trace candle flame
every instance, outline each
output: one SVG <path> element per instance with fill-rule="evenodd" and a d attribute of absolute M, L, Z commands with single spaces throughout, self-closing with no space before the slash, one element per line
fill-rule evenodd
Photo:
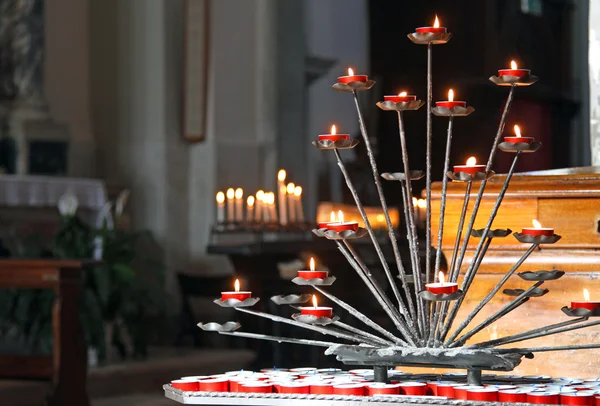
<path fill-rule="evenodd" d="M 256 193 L 256 200 L 259 201 L 263 201 L 264 199 L 265 194 L 263 190 L 258 190 Z"/>
<path fill-rule="evenodd" d="M 310 271 L 314 272 L 315 270 L 315 262 L 313 257 L 311 257 L 310 260 L 309 264 L 310 270 Z"/>
<path fill-rule="evenodd" d="M 433 27 L 435 28 L 439 28 L 440 27 L 440 23 L 437 15 L 436 14 L 434 23 Z"/>
<path fill-rule="evenodd" d="M 241 199 L 243 196 L 243 189 L 241 188 L 237 188 L 235 191 L 235 198 L 237 199 Z"/>
<path fill-rule="evenodd" d="M 338 212 L 338 221 L 339 223 L 343 223 L 344 221 L 344 216 L 342 211 L 340 209 Z"/>
<path fill-rule="evenodd" d="M 287 184 L 287 192 L 289 195 L 293 195 L 294 193 L 295 188 L 295 184 L 291 182 Z"/>
<path fill-rule="evenodd" d="M 405 91 L 401 92 L 398 94 L 398 96 L 403 97 L 407 96 L 407 92 Z"/>
<path fill-rule="evenodd" d="M 285 181 L 287 174 L 285 170 L 284 169 L 280 169 L 278 172 L 278 176 L 277 174 L 278 181 L 282 182 Z"/>
<path fill-rule="evenodd" d="M 412 200 L 413 206 L 417 206 L 418 204 L 418 199 L 415 197 L 413 197 Z"/>
<path fill-rule="evenodd" d="M 542 226 L 540 222 L 538 220 L 534 219 L 532 221 L 534 228 L 538 229 L 542 228 Z"/>
<path fill-rule="evenodd" d="M 299 197 L 303 194 L 302 193 L 303 190 L 301 186 L 296 186 L 294 190 L 294 196 Z"/>
<path fill-rule="evenodd" d="M 354 72 L 352 68 L 349 67 L 348 70 L 348 76 L 354 76 Z"/>
<path fill-rule="evenodd" d="M 589 289 L 584 288 L 583 290 L 583 294 L 585 301 L 590 301 L 590 294 L 588 290 Z"/>
<path fill-rule="evenodd" d="M 275 196 L 273 192 L 269 192 L 269 204 L 272 205 L 274 204 L 275 200 Z"/>
<path fill-rule="evenodd" d="M 514 125 L 514 131 L 517 137 L 522 137 L 520 127 L 518 125 Z"/>
<path fill-rule="evenodd" d="M 377 222 L 382 223 L 385 221 L 385 216 L 382 214 L 377 214 L 376 218 Z"/>
<path fill-rule="evenodd" d="M 235 190 L 232 188 L 228 188 L 226 192 L 227 199 L 233 199 L 235 194 Z"/>
<path fill-rule="evenodd" d="M 469 158 L 468 159 L 466 163 L 467 166 L 475 166 L 477 162 L 476 157 L 473 156 Z"/>
<path fill-rule="evenodd" d="M 438 275 L 439 281 L 442 284 L 446 283 L 445 282 L 445 278 L 443 272 L 440 271 Z"/>
<path fill-rule="evenodd" d="M 247 197 L 247 203 L 248 207 L 253 207 L 255 203 L 255 197 L 251 195 Z"/>
<path fill-rule="evenodd" d="M 448 92 L 448 101 L 454 101 L 454 92 L 451 88 Z"/>
<path fill-rule="evenodd" d="M 425 209 L 427 206 L 427 201 L 424 199 L 418 199 L 417 203 L 417 207 L 423 209 Z"/>
<path fill-rule="evenodd" d="M 331 127 L 330 134 L 335 135 L 336 135 L 337 131 L 336 125 L 332 125 Z"/>
<path fill-rule="evenodd" d="M 331 211 L 330 217 L 330 221 L 331 223 L 336 222 L 336 218 L 335 213 L 334 211 Z"/>
<path fill-rule="evenodd" d="M 225 199 L 225 194 L 221 191 L 219 191 L 216 195 L 216 199 L 217 203 L 221 204 L 224 203 Z"/>
<path fill-rule="evenodd" d="M 312 298 L 313 307 L 316 308 L 318 307 L 318 303 L 315 295 L 313 295 Z"/>
<path fill-rule="evenodd" d="M 240 283 L 238 279 L 236 279 L 234 285 L 235 292 L 239 292 L 240 290 Z"/>
<path fill-rule="evenodd" d="M 511 69 L 516 70 L 517 68 L 517 63 L 513 60 L 511 60 L 510 66 L 511 64 Z"/>

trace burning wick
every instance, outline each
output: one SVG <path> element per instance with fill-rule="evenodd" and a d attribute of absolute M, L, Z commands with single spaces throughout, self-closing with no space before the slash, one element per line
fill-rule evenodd
<path fill-rule="evenodd" d="M 407 96 L 407 92 L 405 91 L 401 92 L 397 95 L 400 97 L 404 97 Z"/>
<path fill-rule="evenodd" d="M 234 288 L 235 292 L 239 292 L 240 290 L 240 283 L 238 279 L 236 279 L 234 283 Z"/>
<path fill-rule="evenodd" d="M 518 69 L 517 64 L 514 60 L 511 60 L 510 66 L 511 64 L 511 69 L 514 70 Z"/>
<path fill-rule="evenodd" d="M 332 125 L 331 127 L 330 134 L 332 135 L 336 135 L 337 133 L 336 125 Z"/>
<path fill-rule="evenodd" d="M 313 295 L 312 298 L 313 307 L 316 309 L 318 306 L 317 300 L 315 295 Z"/>
<path fill-rule="evenodd" d="M 450 89 L 448 92 L 448 101 L 454 101 L 454 93 L 453 89 Z"/>
<path fill-rule="evenodd" d="M 436 14 L 434 23 L 433 27 L 435 28 L 439 28 L 440 27 L 440 23 L 437 15 Z"/>
<path fill-rule="evenodd" d="M 468 158 L 466 162 L 466 165 L 469 166 L 475 166 L 477 162 L 476 157 L 472 156 L 473 157 Z"/>
<path fill-rule="evenodd" d="M 315 271 L 315 262 L 313 257 L 310 258 L 309 267 L 310 271 L 313 272 Z M 313 296 L 314 298 L 314 295 Z"/>
<path fill-rule="evenodd" d="M 516 135 L 516 137 L 522 138 L 520 137 L 522 137 L 520 129 L 518 125 L 514 125 L 514 131 Z"/>
<path fill-rule="evenodd" d="M 340 209 L 338 212 L 338 221 L 340 224 L 344 222 L 344 216 L 342 211 Z"/>
<path fill-rule="evenodd" d="M 534 219 L 532 220 L 533 226 L 533 228 L 523 228 L 522 230 L 522 234 L 536 236 L 553 236 L 554 234 L 554 229 L 552 228 L 544 228 L 538 220 Z"/>
<path fill-rule="evenodd" d="M 445 278 L 443 272 L 440 271 L 438 275 L 439 283 L 443 285 L 445 282 Z"/>
<path fill-rule="evenodd" d="M 354 76 L 354 72 L 352 68 L 349 67 L 348 70 L 348 76 Z"/>

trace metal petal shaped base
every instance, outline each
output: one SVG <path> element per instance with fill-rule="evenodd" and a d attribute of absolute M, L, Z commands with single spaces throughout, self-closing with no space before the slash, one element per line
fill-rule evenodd
<path fill-rule="evenodd" d="M 461 290 L 457 290 L 456 292 L 449 294 L 435 294 L 427 290 L 425 290 L 418 293 L 419 296 L 425 300 L 437 302 L 438 301 L 449 301 L 456 300 L 464 296 L 464 292 Z"/>
<path fill-rule="evenodd" d="M 577 308 L 573 309 L 566 306 L 561 309 L 564 314 L 571 317 L 600 317 L 600 308 L 594 310 L 590 310 L 583 308 Z"/>
<path fill-rule="evenodd" d="M 338 360 L 346 364 L 353 365 L 407 366 L 416 366 L 467 369 L 474 369 L 510 371 L 519 365 L 524 354 L 520 353 L 495 353 L 493 349 L 455 348 L 419 348 L 401 347 L 377 348 L 347 345 L 329 347 L 324 354 L 329 355 L 336 355 Z"/>
<path fill-rule="evenodd" d="M 522 243 L 533 244 L 553 244 L 560 240 L 561 236 L 555 234 L 551 236 L 546 236 L 542 235 L 538 236 L 532 236 L 532 235 L 515 232 L 513 235 L 518 241 Z"/>
<path fill-rule="evenodd" d="M 242 326 L 236 322 L 231 321 L 220 324 L 215 322 L 203 323 L 198 323 L 197 326 L 201 329 L 205 331 L 222 332 L 232 332 L 238 330 Z"/>
<path fill-rule="evenodd" d="M 339 140 L 335 141 L 329 140 L 317 140 L 312 142 L 318 149 L 323 150 L 331 150 L 336 149 L 340 150 L 351 149 L 358 145 L 360 141 L 357 139 L 353 139 L 351 140 Z"/>
<path fill-rule="evenodd" d="M 252 297 L 241 301 L 237 299 L 228 299 L 224 301 L 220 299 L 215 299 L 213 302 L 218 305 L 222 307 L 250 307 L 255 305 L 260 299 L 261 298 L 256 298 Z"/>
<path fill-rule="evenodd" d="M 489 230 L 487 234 L 488 239 L 489 238 L 501 238 L 506 237 L 512 233 L 512 229 L 497 229 L 493 230 Z M 475 230 L 475 229 L 471 231 L 471 236 L 473 237 L 480 238 L 484 236 L 485 229 L 479 229 Z"/>
<path fill-rule="evenodd" d="M 373 87 L 376 82 L 372 80 L 367 80 L 369 81 L 363 82 L 357 81 L 343 84 L 341 83 L 336 83 L 330 87 L 334 90 L 340 92 L 345 92 L 362 91 L 367 90 Z"/>
<path fill-rule="evenodd" d="M 539 270 L 534 272 L 530 271 L 518 273 L 518 276 L 525 280 L 530 281 L 543 281 L 556 280 L 562 277 L 565 273 L 565 271 L 559 270 L 554 270 L 550 271 L 544 270 Z"/>
<path fill-rule="evenodd" d="M 415 32 L 407 35 L 408 37 L 413 43 L 422 45 L 433 44 L 445 44 L 451 39 L 452 35 L 451 33 L 419 33 Z"/>
<path fill-rule="evenodd" d="M 549 290 L 547 289 L 535 288 L 524 297 L 539 297 L 543 296 L 549 292 Z M 523 289 L 504 289 L 503 292 L 505 295 L 512 296 L 519 296 L 525 292 L 525 290 Z"/>
<path fill-rule="evenodd" d="M 381 177 L 389 181 L 405 181 L 406 177 L 404 173 L 398 172 L 390 173 L 386 172 L 381 174 Z M 409 170 L 409 176 L 411 181 L 422 179 L 425 175 L 425 172 L 420 170 Z"/>
<path fill-rule="evenodd" d="M 324 237 L 331 240 L 341 240 L 361 238 L 368 234 L 368 231 L 364 228 L 359 227 L 356 231 L 350 230 L 346 230 L 339 232 L 333 230 L 323 229 L 313 229 L 312 232 L 316 235 L 320 237 Z"/>
<path fill-rule="evenodd" d="M 437 116 L 454 117 L 468 116 L 476 110 L 472 106 L 466 107 L 455 106 L 450 108 L 442 107 L 436 107 L 432 109 L 432 113 Z"/>
<path fill-rule="evenodd" d="M 333 284 L 333 282 L 337 279 L 333 276 L 330 276 L 324 279 L 320 278 L 307 279 L 299 277 L 292 279 L 293 280 L 291 281 L 297 285 L 304 286 L 329 286 Z"/>
<path fill-rule="evenodd" d="M 499 86 L 529 86 L 534 83 L 538 81 L 538 77 L 533 75 L 527 75 L 522 77 L 514 76 L 504 75 L 502 76 L 491 76 L 489 79 L 490 81 Z"/>
<path fill-rule="evenodd" d="M 508 142 L 503 142 L 498 145 L 499 149 L 505 152 L 515 152 L 532 153 L 537 151 L 543 145 L 539 142 L 534 142 L 529 143 L 523 142 L 516 143 Z"/>
<path fill-rule="evenodd" d="M 402 102 L 398 102 L 388 101 L 378 102 L 376 105 L 381 109 L 385 111 L 402 111 L 417 110 L 424 105 L 424 102 L 420 100 L 414 100 L 416 101 Z"/>
<path fill-rule="evenodd" d="M 307 303 L 311 299 L 312 295 L 310 294 L 291 294 L 289 295 L 282 295 L 272 296 L 271 299 L 275 304 L 280 305 L 291 305 Z"/>
<path fill-rule="evenodd" d="M 448 171 L 446 174 L 448 178 L 454 181 L 460 181 L 464 182 L 469 181 L 479 181 L 490 178 L 496 174 L 491 170 L 486 172 L 476 172 L 475 174 L 471 174 L 467 172 L 458 172 Z"/>
<path fill-rule="evenodd" d="M 311 315 L 307 315 L 298 313 L 292 314 L 292 319 L 299 322 L 309 324 L 324 326 L 331 324 L 339 320 L 339 316 L 334 315 L 332 318 L 324 317 L 318 317 Z"/>

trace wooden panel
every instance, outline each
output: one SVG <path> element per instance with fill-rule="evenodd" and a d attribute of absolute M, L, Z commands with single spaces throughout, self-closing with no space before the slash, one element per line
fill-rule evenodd
<path fill-rule="evenodd" d="M 59 271 L 56 269 L 48 268 L 18 269 L 0 266 L 0 287 L 11 288 L 51 289 L 57 284 L 59 277 Z"/>
<path fill-rule="evenodd" d="M 560 234 L 563 238 L 554 246 L 564 248 L 568 247 L 577 248 L 600 248 L 600 235 L 598 232 L 598 222 L 600 219 L 600 198 L 573 198 L 551 199 L 539 199 L 539 220 L 544 225 L 550 226 L 555 228 L 557 234 Z"/>
<path fill-rule="evenodd" d="M 53 374 L 53 361 L 51 356 L 22 356 L 0 355 L 0 377 L 5 378 L 23 378 L 46 379 L 52 378 Z"/>

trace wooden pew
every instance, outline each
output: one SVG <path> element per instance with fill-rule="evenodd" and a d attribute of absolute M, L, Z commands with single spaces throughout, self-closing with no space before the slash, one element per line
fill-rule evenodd
<path fill-rule="evenodd" d="M 47 398 L 47 406 L 89 406 L 87 394 L 87 356 L 83 331 L 79 316 L 79 305 L 82 293 L 82 278 L 81 263 L 77 261 L 47 260 L 0 260 L 0 288 L 45 289 L 52 289 L 55 296 L 52 310 L 53 324 L 53 356 L 28 356 L 0 355 L 0 378 L 10 378 L 49 379 L 52 383 L 51 390 Z"/>

